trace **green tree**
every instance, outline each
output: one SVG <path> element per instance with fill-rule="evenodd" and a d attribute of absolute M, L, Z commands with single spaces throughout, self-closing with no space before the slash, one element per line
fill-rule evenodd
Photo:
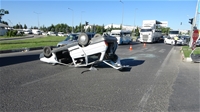
<path fill-rule="evenodd" d="M 139 36 L 140 35 L 138 26 L 136 30 L 135 28 L 135 36 Z"/>
<path fill-rule="evenodd" d="M 102 35 L 104 31 L 105 32 L 104 24 L 103 24 L 101 29 L 101 33 Z"/>
<path fill-rule="evenodd" d="M 15 29 L 19 29 L 19 25 L 17 24 L 16 23 Z"/>
<path fill-rule="evenodd" d="M 38 29 L 38 27 L 34 26 L 33 29 Z"/>
<path fill-rule="evenodd" d="M 122 23 L 120 26 L 120 30 L 122 30 Z"/>
<path fill-rule="evenodd" d="M 86 31 L 87 32 L 91 32 L 91 28 L 89 26 Z"/>
<path fill-rule="evenodd" d="M 106 32 L 110 32 L 111 30 L 109 26 L 106 30 Z"/>
<path fill-rule="evenodd" d="M 24 25 L 24 29 L 27 29 L 27 27 L 25 23 Z"/>
<path fill-rule="evenodd" d="M 6 15 L 4 14 L 9 14 L 9 11 L 8 10 L 0 9 L 0 24 L 1 22 L 2 16 Z"/>
<path fill-rule="evenodd" d="M 8 22 L 4 21 L 2 21 L 2 23 L 8 25 Z"/>
<path fill-rule="evenodd" d="M 59 32 L 59 27 L 55 27 L 55 32 Z"/>
<path fill-rule="evenodd" d="M 19 28 L 19 29 L 23 29 L 23 27 L 20 23 Z"/>
<path fill-rule="evenodd" d="M 96 28 L 96 33 L 102 34 L 101 29 L 103 28 L 101 26 L 97 25 Z"/>
<path fill-rule="evenodd" d="M 50 31 L 55 32 L 55 30 L 53 26 Z"/>
<path fill-rule="evenodd" d="M 111 30 L 112 32 L 113 28 L 113 25 L 112 23 L 110 31 Z"/>
<path fill-rule="evenodd" d="M 167 34 L 168 34 L 168 33 L 170 29 L 169 27 L 161 27 L 161 32 Z"/>

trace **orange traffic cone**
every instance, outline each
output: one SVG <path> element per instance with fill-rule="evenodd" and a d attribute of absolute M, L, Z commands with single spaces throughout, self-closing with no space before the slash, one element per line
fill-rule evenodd
<path fill-rule="evenodd" d="M 143 47 L 146 47 L 146 43 L 145 44 L 144 42 Z"/>
<path fill-rule="evenodd" d="M 130 45 L 129 50 L 132 50 L 132 45 Z"/>

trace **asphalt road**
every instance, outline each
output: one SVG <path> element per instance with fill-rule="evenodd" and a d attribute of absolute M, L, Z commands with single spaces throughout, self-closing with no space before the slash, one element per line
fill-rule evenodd
<path fill-rule="evenodd" d="M 192 70 L 180 60 L 180 52 L 179 54 L 180 47 L 174 47 L 169 45 L 165 45 L 161 43 L 143 45 L 143 44 L 134 43 L 132 46 L 134 50 L 129 50 L 129 45 L 123 45 L 119 46 L 116 53 L 121 59 L 121 63 L 125 65 L 129 65 L 131 68 L 124 71 L 118 71 L 104 64 L 96 65 L 97 71 L 87 71 L 90 67 L 84 67 L 76 68 L 59 65 L 54 66 L 50 64 L 44 63 L 39 61 L 39 54 L 42 50 L 28 52 L 1 54 L 0 57 L 0 92 L 1 96 L 0 101 L 0 111 L 199 111 L 199 90 L 199 75 L 195 73 L 199 71 L 198 66 L 190 63 L 194 68 Z M 189 101 L 190 103 L 182 102 L 181 98 L 185 98 L 184 101 Z M 193 77 L 188 77 L 187 74 L 193 74 Z M 185 83 L 184 87 L 182 87 L 182 83 Z M 185 96 L 183 93 L 187 91 Z M 188 69 L 184 69 L 185 66 Z"/>

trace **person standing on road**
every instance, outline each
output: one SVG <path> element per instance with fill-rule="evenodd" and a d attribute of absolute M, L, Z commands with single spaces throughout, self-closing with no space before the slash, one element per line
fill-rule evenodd
<path fill-rule="evenodd" d="M 174 38 L 175 42 L 175 46 L 177 44 L 178 36 L 176 36 Z"/>

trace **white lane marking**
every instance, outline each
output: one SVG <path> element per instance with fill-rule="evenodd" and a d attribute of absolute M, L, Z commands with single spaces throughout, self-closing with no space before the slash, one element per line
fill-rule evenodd
<path fill-rule="evenodd" d="M 147 89 L 147 91 L 143 96 L 139 104 L 138 103 L 139 111 L 138 109 L 139 112 L 143 111 L 144 107 L 145 107 L 150 95 L 152 94 L 156 85 L 155 83 L 158 78 L 160 75 L 162 71 L 163 68 L 164 70 L 164 67 L 169 59 L 169 58 L 172 53 L 173 49 L 171 49 L 164 61 L 161 66 L 157 72 L 155 76 L 155 78 L 152 85 Z"/>
<path fill-rule="evenodd" d="M 61 74 L 62 73 L 67 72 L 65 71 L 61 72 L 60 72 L 56 74 L 42 78 L 29 82 L 25 83 L 21 85 L 23 87 L 31 84 L 36 83 L 40 81 L 45 80 L 49 78 L 54 77 Z M 70 70 L 76 69 L 74 68 Z"/>
<path fill-rule="evenodd" d="M 155 51 L 157 49 L 155 48 L 150 48 L 150 49 L 146 51 Z"/>
<path fill-rule="evenodd" d="M 55 74 L 50 76 L 42 78 L 29 82 L 26 83 L 21 85 L 22 87 L 25 86 L 38 82 L 42 80 L 44 80 L 55 76 L 59 74 Z"/>
<path fill-rule="evenodd" d="M 158 51 L 161 53 L 164 53 L 166 49 L 162 49 Z"/>

